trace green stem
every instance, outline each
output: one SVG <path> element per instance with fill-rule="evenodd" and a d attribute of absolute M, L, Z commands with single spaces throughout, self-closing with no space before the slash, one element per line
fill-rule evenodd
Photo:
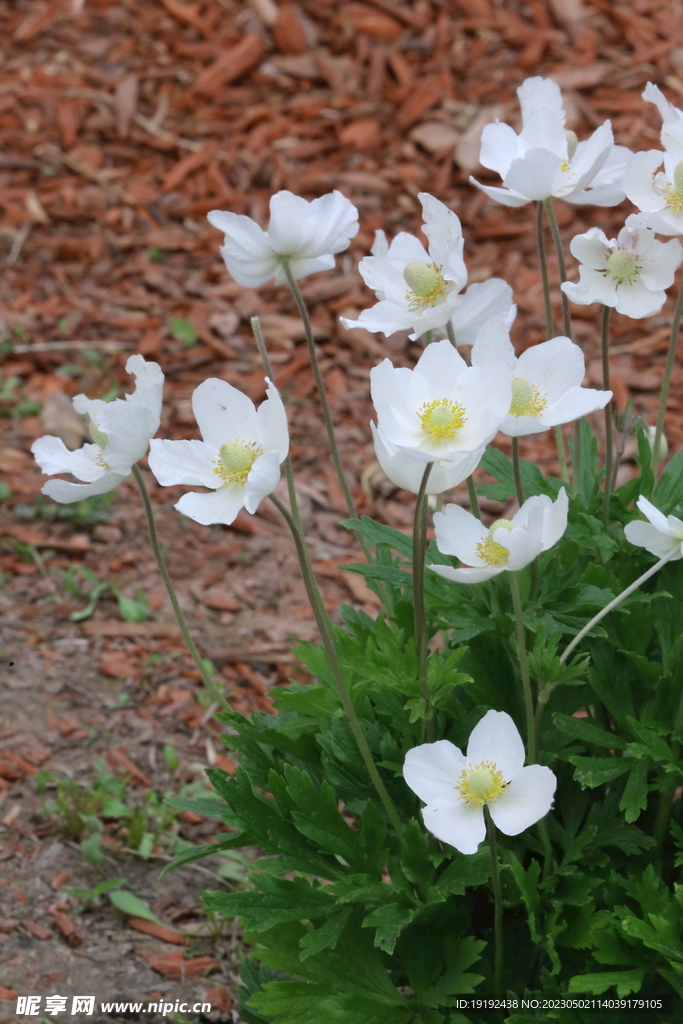
<path fill-rule="evenodd" d="M 432 337 L 433 331 L 429 330 L 425 332 L 424 339 L 425 347 L 432 342 Z"/>
<path fill-rule="evenodd" d="M 563 664 L 574 649 L 580 642 L 593 628 L 603 618 L 653 575 L 667 562 L 680 553 L 680 546 L 678 545 L 611 601 L 585 625 L 569 644 L 560 657 L 560 663 Z"/>
<path fill-rule="evenodd" d="M 473 477 L 472 475 L 468 476 L 466 481 L 471 508 L 472 513 L 477 519 L 481 521 L 481 516 L 476 489 Z"/>
<path fill-rule="evenodd" d="M 491 879 L 494 896 L 494 978 L 492 995 L 498 997 L 503 995 L 504 961 L 503 906 L 502 890 L 500 880 L 495 827 L 488 810 L 488 806 L 484 805 L 484 811 L 488 835 L 491 865 Z"/>
<path fill-rule="evenodd" d="M 682 278 L 673 318 L 670 343 L 665 368 L 660 398 L 652 456 L 652 470 L 656 478 L 659 461 L 659 452 L 670 385 L 677 348 L 678 336 L 683 308 L 683 280 Z"/>
<path fill-rule="evenodd" d="M 185 618 L 179 605 L 174 587 L 165 563 L 155 526 L 152 507 L 146 487 L 138 466 L 134 464 L 132 468 L 132 472 L 141 493 L 153 552 L 160 572 L 166 588 L 179 626 L 188 649 L 200 673 L 202 680 L 214 701 L 218 703 L 226 712 L 231 710 L 229 703 L 220 691 L 206 663 L 202 658 L 190 634 Z"/>
<path fill-rule="evenodd" d="M 514 479 L 517 496 L 520 508 L 524 502 L 524 494 L 521 475 L 519 452 L 519 438 L 514 435 L 511 439 L 512 443 L 512 455 Z"/>
<path fill-rule="evenodd" d="M 520 591 L 516 572 L 509 572 L 510 586 L 515 616 L 518 645 L 518 652 L 523 688 L 526 717 L 527 747 L 529 754 L 529 763 L 536 764 L 538 755 L 536 740 L 534 708 L 526 646 L 525 631 Z"/>
<path fill-rule="evenodd" d="M 560 425 L 555 425 L 554 431 L 558 460 L 560 468 L 560 476 L 564 483 L 569 484 L 569 476 L 562 429 Z"/>
<path fill-rule="evenodd" d="M 327 656 L 340 699 L 369 775 L 392 823 L 399 837 L 402 830 L 401 822 L 393 803 L 379 774 L 352 702 L 341 671 L 334 643 L 332 625 L 314 576 L 303 534 L 298 530 L 291 514 L 276 495 L 270 494 L 270 499 L 280 512 L 287 523 L 294 541 L 305 586 Z"/>
<path fill-rule="evenodd" d="M 605 407 L 605 429 L 606 433 L 605 450 L 605 468 L 603 498 L 603 524 L 606 532 L 609 525 L 609 505 L 611 490 L 613 455 L 613 444 L 612 403 L 611 398 Z M 609 340 L 609 324 L 611 309 L 608 305 L 603 307 L 601 342 L 603 371 L 603 390 L 610 391 Z"/>
<path fill-rule="evenodd" d="M 427 495 L 426 490 L 433 463 L 428 463 L 424 471 L 416 503 L 413 536 L 413 593 L 415 641 L 418 653 L 418 677 L 421 681 L 422 694 L 426 704 L 426 727 L 428 742 L 434 742 L 434 725 L 427 681 L 428 635 L 424 588 L 427 522 Z"/>
<path fill-rule="evenodd" d="M 346 503 L 349 517 L 357 518 L 356 508 L 346 478 L 337 446 L 331 414 L 315 350 L 315 346 L 311 324 L 307 309 L 299 288 L 292 274 L 288 257 L 281 256 L 280 259 L 303 323 L 310 360 L 314 375 L 321 405 L 333 461 Z"/>
<path fill-rule="evenodd" d="M 457 348 L 457 344 L 454 329 L 451 320 L 449 319 L 446 324 L 447 336 L 453 347 Z"/>
<path fill-rule="evenodd" d="M 537 205 L 536 236 L 543 290 L 546 325 L 546 331 L 548 339 L 552 338 L 554 334 L 554 330 L 551 299 L 543 229 L 543 214 L 544 208 L 543 203 L 539 201 Z"/>
<path fill-rule="evenodd" d="M 564 283 L 567 279 L 565 263 L 561 239 L 557 222 L 552 204 L 552 198 L 547 198 L 543 203 L 547 216 L 558 262 L 560 283 Z M 571 323 L 569 307 L 569 301 L 564 292 L 560 289 L 563 317 L 563 326 L 565 335 L 571 339 Z"/>

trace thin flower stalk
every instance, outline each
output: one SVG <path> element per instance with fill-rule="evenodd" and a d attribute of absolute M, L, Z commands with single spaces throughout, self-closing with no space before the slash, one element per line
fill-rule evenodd
<path fill-rule="evenodd" d="M 682 279 L 673 318 L 670 343 L 666 361 L 656 425 L 655 438 L 652 449 L 652 470 L 656 477 L 660 460 L 659 454 L 669 391 L 677 348 L 681 317 L 683 313 L 683 279 Z"/>
<path fill-rule="evenodd" d="M 533 700 L 526 646 L 526 641 L 521 598 L 517 576 L 517 572 L 509 573 L 511 595 L 514 609 L 518 644 L 518 653 L 523 689 L 526 719 L 527 743 L 531 762 L 536 763 L 538 756 L 538 751 Z"/>
<path fill-rule="evenodd" d="M 434 740 L 434 726 L 427 682 L 428 632 L 426 617 L 424 583 L 427 523 L 427 495 L 426 490 L 433 463 L 428 463 L 425 468 L 420 489 L 418 493 L 415 511 L 413 538 L 413 596 L 415 641 L 418 653 L 418 677 L 422 682 L 422 692 L 426 705 L 426 730 L 429 742 Z"/>
<path fill-rule="evenodd" d="M 345 475 L 336 441 L 330 409 L 321 372 L 318 363 L 312 329 L 306 305 L 300 290 L 292 273 L 288 257 L 280 256 L 281 262 L 303 323 L 311 364 L 313 371 L 331 451 L 333 461 L 344 496 L 350 518 L 357 518 L 357 514 L 354 501 Z"/>
<path fill-rule="evenodd" d="M 544 205 L 540 200 L 537 205 L 536 236 L 543 291 L 547 338 L 554 338 L 554 327 L 546 253 L 543 231 L 543 223 Z M 564 440 L 561 425 L 555 425 L 554 433 L 561 478 L 565 483 L 569 484 L 569 478 Z"/>
<path fill-rule="evenodd" d="M 605 462 L 603 500 L 603 524 L 606 531 L 609 525 L 609 504 L 612 487 L 613 441 L 613 420 L 612 403 L 611 399 L 604 408 L 605 420 Z M 601 341 L 603 374 L 603 390 L 610 390 L 609 343 L 609 324 L 611 308 L 603 305 Z"/>
<path fill-rule="evenodd" d="M 202 680 L 213 699 L 226 711 L 231 711 L 230 705 L 220 690 L 209 669 L 206 661 L 202 659 L 189 631 L 186 621 L 179 604 L 175 590 L 164 560 L 155 526 L 152 507 L 147 489 L 137 464 L 132 466 L 132 472 L 140 491 L 143 502 L 152 549 L 160 572 L 165 585 L 179 626 L 188 649 L 200 673 Z"/>
<path fill-rule="evenodd" d="M 492 994 L 497 997 L 503 993 L 504 961 L 503 906 L 502 890 L 500 880 L 495 827 L 487 806 L 484 807 L 489 845 L 491 868 L 491 879 L 494 896 L 494 977 Z"/>
<path fill-rule="evenodd" d="M 308 596 L 328 659 L 342 705 L 350 725 L 369 775 L 393 825 L 399 836 L 402 830 L 400 818 L 375 765 L 373 757 L 354 708 L 338 661 L 332 633 L 332 625 L 314 576 L 303 535 L 298 529 L 290 512 L 275 494 L 271 494 L 270 499 L 284 518 L 291 532 L 296 548 L 302 575 Z"/>
<path fill-rule="evenodd" d="M 512 452 L 513 470 L 516 492 L 520 507 L 525 501 L 522 481 L 521 476 L 519 450 L 519 439 L 516 435 L 511 438 L 512 444 Z"/>
<path fill-rule="evenodd" d="M 606 615 L 620 604 L 661 568 L 665 564 L 674 557 L 680 557 L 680 548 L 675 548 L 670 551 L 653 566 L 643 574 L 633 583 L 613 599 L 582 628 L 569 644 L 560 657 L 560 663 L 564 664 L 571 653 L 581 641 Z"/>
<path fill-rule="evenodd" d="M 481 514 L 479 506 L 475 483 L 472 475 L 469 475 L 466 480 L 471 509 L 473 514 L 477 519 L 481 520 Z M 441 506 L 438 507 L 437 511 L 440 511 Z"/>

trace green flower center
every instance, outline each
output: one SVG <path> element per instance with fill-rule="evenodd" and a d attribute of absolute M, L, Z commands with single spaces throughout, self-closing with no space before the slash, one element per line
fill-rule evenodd
<path fill-rule="evenodd" d="M 570 162 L 575 154 L 578 144 L 578 138 L 575 132 L 571 130 L 565 130 L 565 136 L 567 144 L 567 161 Z"/>
<path fill-rule="evenodd" d="M 501 519 L 494 522 L 489 529 L 487 537 L 477 544 L 475 549 L 478 555 L 483 561 L 492 566 L 498 567 L 507 565 L 510 553 L 507 548 L 493 540 L 494 532 L 501 528 L 511 531 L 515 528 L 515 524 L 508 520 Z"/>
<path fill-rule="evenodd" d="M 484 761 L 474 766 L 463 770 L 455 789 L 466 802 L 473 806 L 479 806 L 493 802 L 503 795 L 508 785 L 504 780 L 501 772 L 493 762 Z"/>
<path fill-rule="evenodd" d="M 437 443 L 452 439 L 460 430 L 466 421 L 465 410 L 460 404 L 444 398 L 423 404 L 418 413 L 424 431 L 430 441 Z"/>
<path fill-rule="evenodd" d="M 230 485 L 241 486 L 245 484 L 249 473 L 256 459 L 263 454 L 263 449 L 255 442 L 244 442 L 236 440 L 224 443 L 219 450 L 218 460 L 213 471 L 223 480 L 224 486 Z"/>
<path fill-rule="evenodd" d="M 446 294 L 447 284 L 441 273 L 441 268 L 435 264 L 423 264 L 415 262 L 406 265 L 403 272 L 404 279 L 411 290 L 406 296 L 409 306 L 420 310 L 434 305 Z"/>
<path fill-rule="evenodd" d="M 618 281 L 620 282 L 633 280 L 638 274 L 639 267 L 637 256 L 627 250 L 619 249 L 611 254 L 607 259 L 607 269 L 609 274 Z"/>
<path fill-rule="evenodd" d="M 511 380 L 512 392 L 512 402 L 510 407 L 509 414 L 516 417 L 527 416 L 538 418 L 547 407 L 548 403 L 537 388 L 526 379 L 515 375 Z"/>
<path fill-rule="evenodd" d="M 675 213 L 679 213 L 683 211 L 683 160 L 675 166 L 673 177 L 673 185 L 668 181 L 663 191 L 668 207 Z"/>
<path fill-rule="evenodd" d="M 103 450 L 106 446 L 109 439 L 108 434 L 100 430 L 95 422 L 91 420 L 89 426 L 89 431 L 93 441 Z"/>

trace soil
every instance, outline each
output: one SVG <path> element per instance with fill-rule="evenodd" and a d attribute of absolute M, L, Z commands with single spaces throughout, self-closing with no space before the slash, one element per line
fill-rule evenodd
<path fill-rule="evenodd" d="M 519 351 L 546 338 L 531 207 L 505 211 L 467 183 L 477 173 L 480 129 L 495 117 L 518 124 L 516 88 L 530 74 L 550 75 L 563 87 L 569 126 L 582 138 L 609 116 L 618 142 L 635 150 L 658 146 L 659 116 L 639 95 L 652 80 L 680 105 L 683 36 L 669 3 L 645 0 L 632 3 L 459 0 L 374 0 L 338 3 L 222 0 L 20 0 L 0 8 L 0 336 L 3 360 L 0 394 L 0 634 L 3 699 L 0 705 L 0 1023 L 13 1019 L 18 995 L 61 996 L 94 995 L 100 1001 L 211 1002 L 209 1019 L 239 1022 L 235 993 L 244 946 L 236 921 L 215 936 L 199 902 L 202 888 L 234 887 L 217 856 L 159 878 L 175 838 L 203 844 L 217 834 L 216 822 L 184 812 L 174 816 L 147 859 L 129 850 L 120 821 L 102 818 L 104 859 L 93 867 L 49 807 L 60 778 L 91 790 L 104 770 L 124 780 L 130 807 L 202 782 L 207 764 L 233 770 L 196 669 L 183 646 L 149 546 L 140 498 L 131 479 L 113 497 L 69 518 L 39 493 L 44 480 L 29 452 L 33 439 L 53 432 L 75 448 L 85 435 L 69 399 L 81 391 L 95 397 L 130 388 L 124 362 L 135 351 L 159 362 L 167 377 L 161 437 L 198 437 L 190 403 L 193 389 L 209 376 L 221 377 L 261 402 L 264 377 L 249 330 L 249 317 L 259 315 L 290 420 L 293 461 L 312 559 L 333 617 L 343 601 L 375 614 L 378 602 L 359 577 L 337 567 L 360 558 L 327 450 L 301 327 L 286 288 L 244 289 L 230 279 L 217 253 L 221 239 L 205 220 L 209 209 L 229 209 L 267 223 L 269 195 L 285 187 L 310 199 L 339 187 L 360 209 L 361 230 L 333 271 L 303 281 L 346 469 L 359 512 L 409 531 L 415 500 L 386 481 L 373 456 L 368 371 L 384 357 L 412 366 L 422 350 L 402 333 L 389 338 L 339 326 L 339 315 L 352 318 L 374 301 L 355 270 L 378 230 L 419 230 L 419 191 L 431 192 L 457 212 L 462 221 L 470 282 L 501 276 L 512 285 L 519 311 L 512 335 Z M 184 489 L 158 487 L 143 463 L 172 577 L 200 650 L 213 661 L 231 704 L 242 713 L 272 709 L 272 689 L 305 674 L 290 651 L 293 639 L 317 638 L 286 527 L 267 501 L 253 517 L 243 512 L 232 527 L 201 527 L 172 509 Z M 612 317 L 612 387 L 621 410 L 630 395 L 639 414 L 654 422 L 673 304 L 671 298 L 660 315 L 643 321 Z M 182 947 L 137 930 L 105 895 L 89 903 L 66 889 L 86 890 L 115 877 L 187 940 Z M 613 237 L 631 210 L 557 206 L 564 242 L 595 224 Z M 598 310 L 594 306 L 572 308 L 591 386 L 601 387 Z M 81 566 L 131 599 L 144 594 L 151 616 L 133 624 L 122 617 L 111 586 L 80 622 L 94 580 L 77 574 Z M 666 432 L 671 453 L 683 445 L 681 367 L 676 365 Z M 549 472 L 558 469 L 551 435 L 522 439 L 522 454 Z M 496 518 L 515 509 L 490 502 L 483 509 Z M 464 486 L 448 497 L 468 506 Z M 620 480 L 634 472 L 626 454 Z"/>

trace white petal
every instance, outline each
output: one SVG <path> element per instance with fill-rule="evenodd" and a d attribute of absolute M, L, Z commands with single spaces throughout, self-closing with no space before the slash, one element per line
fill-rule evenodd
<path fill-rule="evenodd" d="M 375 232 L 375 238 L 370 251 L 373 256 L 383 257 L 388 255 L 389 248 L 385 232 L 381 229 L 377 229 Z"/>
<path fill-rule="evenodd" d="M 677 240 L 673 239 L 666 243 L 654 242 L 641 259 L 641 266 L 640 279 L 647 288 L 652 290 L 661 289 L 666 289 L 673 284 L 675 272 L 683 260 L 683 248 Z"/>
<path fill-rule="evenodd" d="M 403 767 L 403 776 L 408 786 L 425 803 L 450 800 L 456 796 L 455 788 L 463 771 L 467 766 L 467 760 L 456 746 L 448 740 L 441 740 L 431 743 L 427 743 L 411 748 L 406 755 Z"/>
<path fill-rule="evenodd" d="M 299 280 L 313 273 L 334 269 L 335 263 L 333 255 L 327 255 L 314 258 L 306 258 L 292 257 L 290 263 L 290 268 L 294 279 Z M 277 285 L 283 285 L 288 283 L 287 275 L 281 263 L 275 273 L 275 279 L 274 283 Z"/>
<path fill-rule="evenodd" d="M 511 375 L 514 373 L 517 362 L 513 346 L 510 341 L 509 331 L 504 321 L 497 317 L 492 317 L 483 324 L 478 332 L 471 353 L 471 360 L 472 366 L 482 367 L 495 366 L 505 366 L 509 368 Z"/>
<path fill-rule="evenodd" d="M 196 388 L 192 396 L 192 408 L 204 441 L 218 449 L 228 441 L 239 440 L 245 442 L 256 442 L 258 438 L 255 406 L 251 400 L 239 390 L 223 380 L 216 378 L 209 378 Z"/>
<path fill-rule="evenodd" d="M 617 302 L 617 282 L 614 278 L 582 264 L 579 271 L 580 279 L 579 283 L 563 282 L 560 287 L 570 300 L 577 304 L 590 304 L 594 302 L 600 302 L 604 305 L 614 307 Z"/>
<path fill-rule="evenodd" d="M 664 535 L 677 536 L 677 532 L 672 529 L 666 516 L 644 496 L 641 495 L 637 501 L 637 506 L 641 513 L 645 515 L 653 526 Z"/>
<path fill-rule="evenodd" d="M 554 112 L 558 120 L 564 125 L 565 115 L 563 108 L 561 91 L 559 86 L 553 79 L 545 79 L 539 76 L 535 76 L 525 80 L 517 90 L 524 122 L 532 121 L 538 110 L 548 109 Z"/>
<path fill-rule="evenodd" d="M 224 524 L 229 525 L 233 522 L 240 510 L 244 505 L 245 488 L 229 486 L 210 493 L 198 493 L 192 492 L 184 495 L 175 506 L 177 510 L 202 525 Z"/>
<path fill-rule="evenodd" d="M 664 290 L 657 291 L 648 289 L 640 278 L 630 282 L 621 282 L 617 288 L 616 310 L 620 313 L 635 319 L 641 319 L 656 314 L 660 312 L 666 300 L 666 294 Z"/>
<path fill-rule="evenodd" d="M 512 161 L 519 155 L 519 145 L 518 136 L 508 124 L 497 122 L 485 126 L 482 132 L 481 139 L 480 163 L 486 168 L 496 171 L 504 178 Z"/>
<path fill-rule="evenodd" d="M 607 237 L 603 231 L 597 228 L 591 228 L 586 233 L 575 235 L 570 244 L 570 252 L 579 262 L 595 270 L 605 270 L 606 260 L 612 250 Z"/>
<path fill-rule="evenodd" d="M 208 213 L 207 218 L 212 225 L 226 234 L 225 243 L 231 256 L 238 260 L 244 259 L 248 262 L 252 262 L 257 259 L 262 259 L 271 254 L 271 249 L 265 232 L 249 217 L 228 212 L 215 210 Z"/>
<path fill-rule="evenodd" d="M 514 192 L 507 188 L 483 185 L 470 175 L 469 181 L 494 200 L 508 207 L 520 207 L 527 204 L 531 201 L 527 196 Z"/>
<path fill-rule="evenodd" d="M 529 200 L 543 200 L 550 197 L 553 193 L 556 176 L 562 162 L 562 158 L 547 149 L 534 148 L 529 150 L 523 158 L 514 160 L 504 180 L 505 186 L 520 194 L 527 196 Z"/>
<path fill-rule="evenodd" d="M 542 539 L 544 552 L 556 544 L 566 531 L 568 519 L 568 496 L 564 487 L 559 490 L 557 499 L 548 507 L 544 509 Z"/>
<path fill-rule="evenodd" d="M 109 403 L 104 403 L 104 409 L 98 414 L 97 427 L 109 436 L 102 453 L 103 459 L 112 471 L 128 475 L 133 464 L 143 457 L 147 451 L 151 437 L 159 427 L 159 415 L 146 405 L 131 403 L 118 399 Z"/>
<path fill-rule="evenodd" d="M 278 255 L 288 255 L 313 256 L 318 254 L 308 250 L 315 235 L 315 219 L 309 203 L 304 199 L 286 190 L 282 190 L 270 197 L 270 212 L 271 216 L 267 232 L 269 245 Z"/>
<path fill-rule="evenodd" d="M 362 311 L 357 320 L 353 321 L 347 318 L 340 318 L 343 325 L 346 329 L 358 327 L 363 328 L 373 333 L 382 332 L 388 337 L 398 331 L 410 329 L 413 325 L 413 317 L 407 306 L 401 307 L 387 300 L 383 300 L 369 309 Z"/>
<path fill-rule="evenodd" d="M 511 531 L 504 529 L 494 532 L 494 541 L 509 551 L 509 558 L 505 568 L 509 571 L 518 571 L 531 563 L 542 552 L 542 543 L 539 529 L 533 533 L 522 529 L 515 529 Z"/>
<path fill-rule="evenodd" d="M 653 177 L 663 160 L 663 155 L 661 151 L 652 151 L 636 153 L 629 162 L 624 173 L 623 188 L 626 195 L 639 209 L 645 212 L 657 213 L 665 207 L 666 203 L 660 191 L 654 187 Z"/>
<path fill-rule="evenodd" d="M 339 191 L 336 190 L 311 201 L 310 209 L 314 219 L 315 232 L 307 247 L 307 255 L 314 256 L 338 253 L 348 248 L 350 241 L 358 232 L 358 211 L 354 204 Z"/>
<path fill-rule="evenodd" d="M 482 807 L 473 806 L 463 801 L 451 801 L 447 803 L 427 805 L 422 812 L 425 827 L 440 840 L 452 846 L 460 852 L 467 855 L 474 854 L 486 835 L 486 829 Z"/>
<path fill-rule="evenodd" d="M 99 461 L 102 451 L 97 444 L 86 444 L 73 452 L 66 448 L 62 439 L 47 435 L 36 440 L 32 445 L 31 450 L 42 472 L 48 475 L 59 473 L 70 473 L 79 479 L 88 482 L 101 478 L 108 470 Z"/>
<path fill-rule="evenodd" d="M 140 404 L 148 407 L 160 422 L 163 393 L 164 375 L 159 365 L 155 362 L 148 362 L 140 355 L 133 355 L 127 360 L 126 371 L 136 377 L 136 383 L 134 393 L 125 396 L 126 400 L 133 404 Z"/>
<path fill-rule="evenodd" d="M 578 143 L 577 148 L 571 163 L 571 170 L 576 177 L 571 189 L 571 193 L 581 191 L 587 187 L 597 175 L 607 160 L 613 144 L 613 136 L 610 122 L 608 121 L 596 129 L 588 140 Z"/>
<path fill-rule="evenodd" d="M 454 280 L 459 290 L 466 284 L 467 274 L 462 258 L 464 240 L 460 221 L 455 213 L 428 193 L 418 193 L 423 210 L 423 230 L 429 241 L 429 253 L 434 262 L 442 266 L 447 279 Z"/>
<path fill-rule="evenodd" d="M 529 348 L 519 357 L 514 375 L 520 376 L 536 386 L 550 404 L 557 400 L 569 387 L 581 385 L 585 372 L 584 356 L 580 348 L 565 337 L 560 336 Z"/>
<path fill-rule="evenodd" d="M 471 284 L 462 296 L 460 304 L 455 310 L 451 318 L 451 324 L 458 345 L 473 345 L 481 327 L 488 319 L 502 319 L 505 328 L 509 330 L 516 315 L 517 308 L 513 301 L 513 293 L 509 285 L 501 279 L 494 278 L 484 282 Z"/>
<path fill-rule="evenodd" d="M 477 552 L 477 546 L 488 537 L 488 530 L 480 520 L 456 504 L 447 504 L 443 511 L 433 514 L 437 548 L 442 554 L 457 557 L 468 566 L 486 566 L 487 564 Z"/>
<path fill-rule="evenodd" d="M 467 369 L 467 364 L 463 358 L 446 338 L 437 342 L 433 342 L 426 346 L 417 363 L 414 372 L 422 377 L 427 381 L 430 399 L 438 398 L 444 396 L 445 391 L 450 390 L 449 385 L 455 382 L 459 376 Z"/>
<path fill-rule="evenodd" d="M 378 426 L 384 436 L 396 444 L 418 447 L 423 434 L 417 411 L 429 398 L 428 384 L 422 375 L 406 368 L 394 368 L 389 359 L 385 360 L 370 371 L 371 394 L 373 403 L 377 411 L 379 420 Z"/>
<path fill-rule="evenodd" d="M 546 409 L 541 415 L 540 420 L 548 427 L 572 422 L 590 413 L 605 407 L 612 397 L 612 392 L 578 387 L 570 388 Z"/>
<path fill-rule="evenodd" d="M 217 448 L 198 440 L 177 440 L 153 439 L 150 446 L 149 467 L 161 486 L 185 485 L 218 488 L 222 483 L 222 478 L 214 471 L 218 455 Z"/>
<path fill-rule="evenodd" d="M 566 159 L 568 150 L 564 124 L 564 112 L 560 111 L 559 117 L 557 110 L 546 107 L 539 107 L 531 118 L 525 118 L 520 138 L 522 145 L 521 153 L 525 156 L 530 152 L 546 151 L 557 157 L 561 163 Z"/>
<path fill-rule="evenodd" d="M 491 761 L 497 766 L 506 782 L 510 782 L 518 774 L 524 763 L 525 751 L 521 736 L 511 716 L 505 712 L 489 710 L 477 724 L 470 735 L 467 750 L 467 758 L 470 763 L 477 764 L 483 761 Z"/>
<path fill-rule="evenodd" d="M 278 392 L 270 380 L 266 377 L 268 398 L 259 407 L 256 413 L 256 427 L 259 444 L 265 451 L 274 450 L 279 454 L 279 463 L 287 457 L 289 446 L 289 440 L 286 410 Z"/>
<path fill-rule="evenodd" d="M 256 288 L 270 280 L 282 267 L 276 254 L 269 248 L 266 256 L 260 259 L 248 260 L 243 257 L 239 259 L 234 258 L 228 246 L 222 246 L 219 250 L 228 271 L 237 283 L 245 287 Z"/>
<path fill-rule="evenodd" d="M 468 584 L 472 584 L 488 580 L 504 571 L 504 568 L 483 567 L 470 567 L 454 569 L 453 567 L 432 564 L 427 567 L 449 581 Z"/>
<path fill-rule="evenodd" d="M 92 483 L 79 484 L 59 479 L 48 480 L 42 489 L 42 493 L 61 503 L 72 503 L 96 495 L 103 494 L 115 489 L 126 477 L 113 473 L 106 473 Z"/>
<path fill-rule="evenodd" d="M 551 809 L 557 784 L 557 780 L 553 772 L 547 767 L 539 765 L 529 765 L 521 769 L 510 783 L 505 792 L 498 800 L 492 802 L 487 806 L 494 824 L 506 835 L 517 835 L 546 815 Z"/>
<path fill-rule="evenodd" d="M 648 82 L 642 94 L 642 98 L 647 102 L 653 103 L 657 108 L 661 116 L 663 121 L 673 118 L 675 119 L 683 116 L 683 114 L 672 104 L 668 102 L 661 91 L 655 84 Z"/>
<path fill-rule="evenodd" d="M 659 559 L 664 557 L 679 546 L 681 552 L 677 557 L 683 556 L 683 546 L 680 539 L 664 533 L 651 524 L 640 521 L 634 521 L 624 526 L 624 532 L 627 539 L 631 544 L 644 548 Z"/>
<path fill-rule="evenodd" d="M 244 505 L 248 512 L 255 513 L 261 501 L 275 490 L 280 478 L 280 460 L 277 451 L 271 451 L 264 454 L 256 459 L 248 475 L 245 488 Z"/>

